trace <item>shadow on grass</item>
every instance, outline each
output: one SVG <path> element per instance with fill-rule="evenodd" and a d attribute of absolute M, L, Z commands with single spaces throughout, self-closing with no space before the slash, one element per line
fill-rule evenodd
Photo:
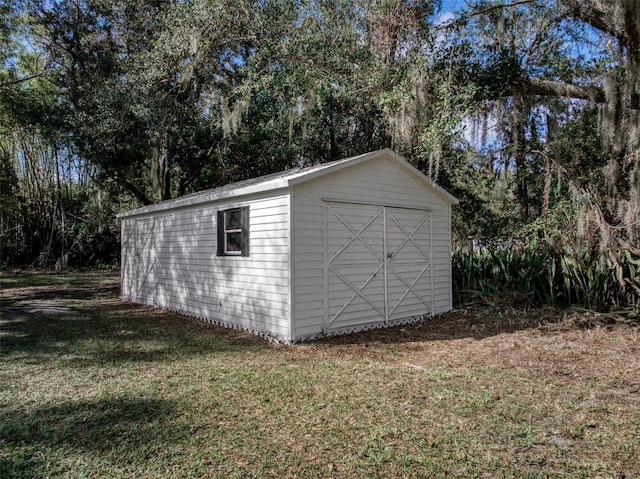
<path fill-rule="evenodd" d="M 0 458 L 0 478 L 49 477 L 52 471 L 47 471 L 43 457 L 77 455 L 89 452 L 108 456 L 108 462 L 124 465 L 132 460 L 152 454 L 188 437 L 189 426 L 175 421 L 175 407 L 173 402 L 165 400 L 123 397 L 119 398 L 72 402 L 63 405 L 0 413 L 0 434 L 4 451 Z"/>
<path fill-rule="evenodd" d="M 29 271 L 7 272 L 0 272 L 0 284 L 3 290 L 8 290 L 17 288 L 34 287 L 67 286 L 85 286 L 88 284 L 97 284 L 100 282 L 111 282 L 112 284 L 120 278 L 120 272 L 116 271 L 70 272 Z"/>
<path fill-rule="evenodd" d="M 480 340 L 502 334 L 537 328 L 542 324 L 556 323 L 562 320 L 563 315 L 562 311 L 549 308 L 536 310 L 518 310 L 509 307 L 499 308 L 492 308 L 485 306 L 474 306 L 422 320 L 415 323 L 387 328 L 381 328 L 347 335 L 323 338 L 317 341 L 318 345 L 334 346 L 354 344 L 396 344 L 420 342 L 445 341 L 463 339 L 471 339 Z"/>
<path fill-rule="evenodd" d="M 0 334 L 0 356 L 25 355 L 28 362 L 35 363 L 57 360 L 74 367 L 89 366 L 111 366 L 133 362 L 165 361 L 187 356 L 268 348 L 268 344 L 253 336 L 240 332 L 211 327 L 186 317 L 150 307 L 119 301 L 117 284 L 100 285 L 96 288 L 90 283 L 79 286 L 61 288 L 55 285 L 45 291 L 28 287 L 18 295 L 3 294 Z"/>
<path fill-rule="evenodd" d="M 247 333 L 216 327 L 208 327 L 205 323 L 154 308 L 118 301 L 119 277 L 115 275 L 90 274 L 70 276 L 68 282 L 63 284 L 53 283 L 47 289 L 43 285 L 48 277 L 25 277 L 21 286 L 3 293 L 3 318 L 0 354 L 23 351 L 33 356 L 32 361 L 71 353 L 74 359 L 67 359 L 74 366 L 102 364 L 107 365 L 140 361 L 160 361 L 190 354 L 206 354 L 214 352 L 241 352 L 250 349 L 269 349 L 272 345 Z M 315 344 L 328 346 L 350 344 L 397 344 L 470 338 L 478 340 L 500 334 L 538 327 L 541 323 L 558 322 L 561 318 L 561 312 L 548 310 L 518 311 L 508 306 L 492 307 L 485 305 L 471 304 L 458 311 L 442 315 L 413 324 L 321 339 Z"/>
<path fill-rule="evenodd" d="M 103 297 L 117 297 L 119 291 L 118 286 L 108 285 L 103 286 L 75 286 L 69 289 L 58 289 L 54 291 L 48 290 L 42 290 L 29 294 L 29 301 L 41 301 L 54 299 L 57 300 L 82 300 L 95 299 Z"/>
<path fill-rule="evenodd" d="M 5 311 L 0 340 L 0 356 L 21 353 L 27 354 L 30 363 L 57 360 L 74 367 L 87 366 L 112 366 L 134 362 L 164 361 L 190 356 L 217 353 L 240 352 L 252 349 L 261 349 L 271 347 L 259 339 L 237 331 L 226 331 L 221 328 L 211 328 L 184 317 L 152 308 L 128 303 L 114 302 L 108 305 L 64 311 L 64 307 L 51 307 L 39 309 L 35 312 L 16 311 L 10 309 Z"/>

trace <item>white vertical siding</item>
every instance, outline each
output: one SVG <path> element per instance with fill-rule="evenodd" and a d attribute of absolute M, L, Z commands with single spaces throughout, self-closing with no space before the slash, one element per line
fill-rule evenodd
<path fill-rule="evenodd" d="M 123 222 L 123 240 L 122 245 L 123 277 L 122 294 L 125 299 L 198 316 L 209 320 L 266 334 L 282 340 L 289 340 L 290 297 L 289 292 L 289 196 L 281 194 L 272 197 L 267 194 L 250 201 L 226 201 L 213 204 L 195 205 L 184 209 L 127 218 Z M 217 256 L 217 211 L 239 206 L 249 206 L 249 228 L 250 256 Z M 150 240 L 141 239 L 151 231 Z"/>
<path fill-rule="evenodd" d="M 420 180 L 416 178 L 391 159 L 382 156 L 295 186 L 292 190 L 293 230 L 293 285 L 295 338 L 301 338 L 321 333 L 323 329 L 325 301 L 323 280 L 324 274 L 324 259 L 322 200 L 336 200 L 413 208 L 422 208 L 431 210 L 433 277 L 434 285 L 433 312 L 437 314 L 451 309 L 450 224 L 450 208 L 448 204 Z M 432 312 L 425 309 L 424 313 Z"/>

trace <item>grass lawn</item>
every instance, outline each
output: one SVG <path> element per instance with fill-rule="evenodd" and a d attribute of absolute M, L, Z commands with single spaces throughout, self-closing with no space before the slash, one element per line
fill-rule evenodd
<path fill-rule="evenodd" d="M 473 307 L 419 324 L 293 346 L 271 344 L 246 334 L 214 327 L 167 312 L 118 301 L 119 276 L 109 273 L 0 276 L 2 309 L 0 348 L 0 477 L 235 478 L 260 477 L 397 477 L 640 478 L 640 329 L 610 316 L 548 310 L 524 312 L 506 308 L 494 309 Z"/>

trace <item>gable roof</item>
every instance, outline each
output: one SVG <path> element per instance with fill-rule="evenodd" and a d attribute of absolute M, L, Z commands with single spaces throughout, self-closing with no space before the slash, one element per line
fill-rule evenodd
<path fill-rule="evenodd" d="M 432 181 L 391 149 L 386 148 L 381 150 L 331 162 L 303 168 L 295 168 L 272 174 L 228 184 L 223 186 L 198 192 L 146 206 L 118 214 L 117 218 L 122 218 L 160 211 L 216 201 L 222 199 L 243 196 L 261 192 L 285 188 L 308 181 L 313 179 L 372 159 L 386 156 L 403 168 L 409 173 L 434 191 L 441 199 L 451 204 L 459 204 L 458 199 Z"/>

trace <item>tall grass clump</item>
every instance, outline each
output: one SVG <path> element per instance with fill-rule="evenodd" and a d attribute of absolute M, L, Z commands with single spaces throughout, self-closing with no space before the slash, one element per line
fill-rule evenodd
<path fill-rule="evenodd" d="M 610 258 L 588 253 L 576 254 L 569 249 L 555 250 L 549 248 L 529 247 L 513 242 L 475 248 L 457 248 L 453 255 L 453 280 L 454 294 L 459 302 L 464 295 L 474 294 L 489 302 L 492 298 L 509 297 L 519 303 L 528 305 L 575 306 L 602 311 L 623 308 L 636 312 L 640 311 L 640 258 L 635 257 L 628 251 L 623 251 L 617 259 L 617 264 L 615 269 Z"/>

